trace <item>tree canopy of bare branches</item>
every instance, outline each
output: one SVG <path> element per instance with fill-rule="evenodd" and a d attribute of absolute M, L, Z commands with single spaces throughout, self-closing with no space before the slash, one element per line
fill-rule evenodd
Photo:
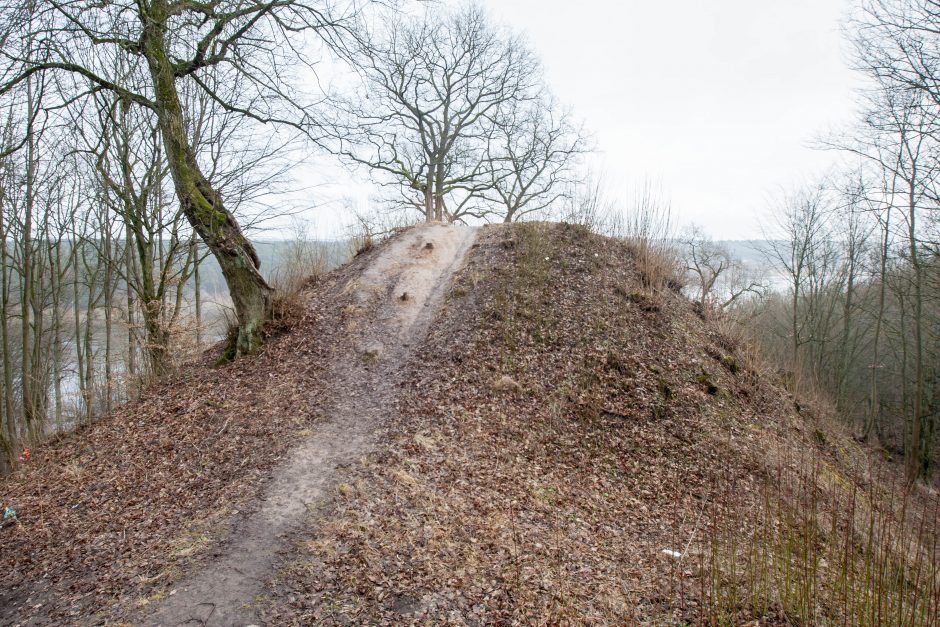
<path fill-rule="evenodd" d="M 315 40 L 334 48 L 343 48 L 350 35 L 355 3 L 345 5 L 322 2 L 231 0 L 192 2 L 181 0 L 122 0 L 104 3 L 85 0 L 38 2 L 31 0 L 5 0 L 0 6 L 0 42 L 0 95 L 15 103 L 23 100 L 24 89 L 38 80 L 55 85 L 55 94 L 44 98 L 44 112 L 87 105 L 90 97 L 107 91 L 127 106 L 140 107 L 154 117 L 183 214 L 217 259 L 226 278 L 239 321 L 239 332 L 233 349 L 246 354 L 259 344 L 261 326 L 271 312 L 272 291 L 258 271 L 259 259 L 236 218 L 210 177 L 195 145 L 193 120 L 182 95 L 185 90 L 199 91 L 220 110 L 264 124 L 275 123 L 307 134 L 315 125 L 316 102 L 305 94 L 300 80 L 314 71 L 308 47 Z M 6 151 L 23 143 L 13 140 Z M 237 91 L 223 88 L 237 83 Z"/>
<path fill-rule="evenodd" d="M 588 149 L 582 132 L 559 110 L 542 85 L 540 64 L 521 37 L 493 24 L 481 7 L 470 3 L 450 12 L 434 6 L 419 18 L 393 14 L 374 35 L 371 46 L 357 55 L 364 92 L 346 100 L 334 125 L 333 150 L 351 164 L 367 167 L 378 181 L 394 189 L 399 202 L 417 209 L 427 221 L 457 220 L 465 216 L 487 216 L 498 212 L 507 220 L 550 206 L 561 194 L 577 157 Z"/>

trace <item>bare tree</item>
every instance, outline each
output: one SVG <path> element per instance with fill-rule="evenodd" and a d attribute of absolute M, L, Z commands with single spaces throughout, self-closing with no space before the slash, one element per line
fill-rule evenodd
<path fill-rule="evenodd" d="M 259 345 L 261 326 L 271 312 L 272 291 L 260 273 L 258 256 L 217 188 L 207 176 L 194 143 L 181 92 L 185 84 L 204 91 L 219 107 L 261 123 L 281 123 L 306 132 L 316 125 L 296 80 L 297 68 L 312 65 L 305 48 L 312 34 L 331 47 L 343 47 L 355 2 L 342 7 L 331 3 L 305 3 L 286 0 L 263 2 L 252 0 L 192 2 L 173 0 L 122 0 L 104 3 L 88 0 L 45 3 L 31 0 L 7 0 L 0 5 L 0 38 L 3 42 L 0 72 L 0 95 L 14 97 L 33 76 L 55 74 L 61 92 L 57 107 L 82 102 L 90 95 L 104 91 L 151 111 L 157 120 L 169 168 L 184 215 L 218 261 L 226 278 L 240 324 L 235 348 L 239 354 L 249 352 Z M 206 80 L 210 71 L 244 79 L 239 93 L 224 93 L 213 86 L 226 83 Z"/>
<path fill-rule="evenodd" d="M 14 393 L 14 370 L 10 324 L 12 309 L 12 252 L 10 248 L 10 232 L 9 205 L 16 201 L 11 197 L 15 190 L 15 170 L 10 153 L 0 157 L 0 353 L 2 353 L 2 387 L 0 387 L 0 444 L 3 450 L 3 455 L 0 459 L 0 471 L 7 470 L 14 459 L 14 448 L 16 440 L 16 420 Z M 8 115 L 4 121 L 2 132 L 3 145 L 9 145 L 14 131 L 14 121 L 12 115 Z"/>
<path fill-rule="evenodd" d="M 851 37 L 856 51 L 855 56 L 857 67 L 883 84 L 890 84 L 919 92 L 927 99 L 940 107 L 940 3 L 936 0 L 863 0 L 861 10 L 852 23 Z"/>
<path fill-rule="evenodd" d="M 680 239 L 690 280 L 689 285 L 695 288 L 694 298 L 704 307 L 709 306 L 722 310 L 732 307 L 747 295 L 762 296 L 766 289 L 764 284 L 749 273 L 741 261 L 733 256 L 727 247 L 715 242 L 697 225 L 689 226 Z"/>
<path fill-rule="evenodd" d="M 494 200 L 504 222 L 511 222 L 530 214 L 546 210 L 563 200 L 578 180 L 576 169 L 581 156 L 590 149 L 584 130 L 575 125 L 567 112 L 561 111 L 552 97 L 545 92 L 526 99 L 515 101 L 497 114 L 495 132 L 487 145 L 488 172 L 492 182 L 482 192 L 484 197 Z"/>
<path fill-rule="evenodd" d="M 882 170 L 882 185 L 880 197 L 885 200 L 876 203 L 876 217 L 879 233 L 879 244 L 876 263 L 877 269 L 876 279 L 877 283 L 877 307 L 875 311 L 874 335 L 872 341 L 872 358 L 869 366 L 868 397 L 868 408 L 862 438 L 866 440 L 874 433 L 878 433 L 878 418 L 881 412 L 880 381 L 879 372 L 882 368 L 881 357 L 882 341 L 886 307 L 887 283 L 887 273 L 890 256 L 893 198 L 896 187 L 896 175 Z"/>
<path fill-rule="evenodd" d="M 119 267 L 128 291 L 134 294 L 134 302 L 139 303 L 145 336 L 142 343 L 146 351 L 150 373 L 159 377 L 169 369 L 170 339 L 171 328 L 178 316 L 180 303 L 178 298 L 169 315 L 165 312 L 168 290 L 186 280 L 192 266 L 178 261 L 187 261 L 188 246 L 181 222 L 183 217 L 179 207 L 164 208 L 164 186 L 168 177 L 158 130 L 147 113 L 105 93 L 97 98 L 98 116 L 88 129 L 79 128 L 90 157 L 92 171 L 103 204 L 111 208 L 123 223 L 127 238 L 125 245 L 134 258 L 133 263 Z M 127 313 L 129 319 L 136 312 L 130 307 Z"/>
<path fill-rule="evenodd" d="M 342 115 L 334 122 L 334 151 L 351 164 L 365 166 L 382 182 L 395 188 L 403 202 L 418 209 L 427 221 L 455 220 L 468 213 L 474 213 L 482 192 L 492 186 L 486 145 L 495 139 L 495 119 L 515 103 L 534 97 L 533 89 L 539 82 L 539 65 L 521 38 L 493 26 L 480 6 L 470 4 L 451 12 L 441 13 L 439 8 L 430 9 L 421 19 L 397 15 L 386 21 L 372 46 L 357 55 L 365 90 L 363 97 L 345 101 Z"/>
<path fill-rule="evenodd" d="M 849 148 L 852 152 L 868 160 L 883 172 L 889 183 L 884 190 L 884 199 L 893 207 L 903 229 L 900 234 L 906 246 L 905 256 L 910 266 L 911 328 L 913 344 L 913 385 L 910 448 L 908 452 L 909 473 L 912 478 L 925 475 L 930 462 L 929 438 L 923 435 L 932 431 L 932 421 L 925 411 L 926 377 L 924 304 L 925 300 L 925 251 L 922 222 L 924 214 L 936 207 L 937 185 L 940 178 L 938 131 L 940 127 L 940 109 L 924 92 L 891 82 L 890 78 L 881 78 L 876 91 L 869 96 L 863 131 L 856 145 Z"/>
<path fill-rule="evenodd" d="M 130 324 L 129 357 L 134 356 L 134 345 L 139 344 L 146 349 L 148 376 L 163 376 L 171 366 L 172 345 L 184 302 L 183 288 L 194 273 L 199 259 L 196 235 L 187 226 L 182 210 L 172 199 L 172 189 L 166 188 L 170 177 L 156 120 L 150 111 L 106 92 L 95 95 L 96 113 L 90 117 L 88 106 L 72 123 L 80 151 L 88 155 L 91 175 L 100 189 L 101 200 L 113 210 L 125 227 L 127 251 L 121 263 L 112 264 L 127 288 L 130 301 L 126 314 L 129 323 L 137 314 L 133 303 L 139 304 L 144 336 L 137 339 L 134 325 Z M 193 143 L 207 167 L 206 175 L 215 187 L 224 193 L 233 212 L 270 188 L 284 172 L 284 168 L 268 166 L 283 162 L 276 154 L 286 147 L 278 141 L 249 146 L 241 135 L 243 118 L 218 110 L 204 92 L 197 91 L 186 110 L 192 113 Z M 197 318 L 201 317 L 199 293 L 196 289 Z M 237 83 L 226 89 L 238 89 Z M 103 254 L 112 260 L 115 255 Z"/>
<path fill-rule="evenodd" d="M 788 280 L 790 358 L 791 368 L 796 369 L 800 362 L 802 345 L 815 340 L 813 316 L 803 313 L 806 303 L 805 296 L 820 288 L 820 280 L 813 275 L 818 275 L 818 268 L 826 262 L 820 258 L 826 255 L 820 248 L 826 241 L 827 218 L 831 208 L 827 201 L 824 187 L 821 185 L 802 189 L 787 197 L 777 215 L 777 233 L 768 235 L 769 248 L 765 252 L 770 259 L 784 274 Z"/>

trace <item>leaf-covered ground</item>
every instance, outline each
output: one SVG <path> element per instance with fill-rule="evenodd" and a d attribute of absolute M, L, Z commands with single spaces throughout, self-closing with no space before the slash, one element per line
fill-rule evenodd
<path fill-rule="evenodd" d="M 320 507 L 299 532 L 264 598 L 252 599 L 272 624 L 668 624 L 700 621 L 703 597 L 699 569 L 712 531 L 703 510 L 758 499 L 771 457 L 783 455 L 783 464 L 798 468 L 801 450 L 812 450 L 843 467 L 867 455 L 837 431 L 823 433 L 787 393 L 763 376 L 705 314 L 671 291 L 646 289 L 632 247 L 573 226 L 532 223 L 484 228 L 426 340 L 416 349 L 374 451 L 342 472 L 333 502 Z M 342 286 L 369 263 L 369 252 L 311 287 L 293 325 L 256 356 L 214 371 L 204 362 L 147 391 L 142 399 L 81 430 L 39 448 L 14 475 L 0 479 L 0 501 L 18 509 L 18 524 L 0 529 L 0 623 L 88 624 L 118 621 L 173 590 L 171 584 L 215 552 L 233 519 L 252 515 L 252 501 L 278 461 L 315 425 L 327 394 L 342 396 L 325 375 L 344 334 Z M 833 486 L 847 477 L 832 469 Z"/>
<path fill-rule="evenodd" d="M 282 328 L 261 353 L 217 369 L 210 367 L 215 355 L 207 353 L 201 362 L 190 364 L 178 375 L 146 390 L 142 398 L 89 425 L 34 449 L 30 460 L 11 476 L 0 478 L 0 502 L 17 510 L 17 523 L 0 530 L 0 624 L 67 624 L 100 622 L 104 616 L 117 617 L 163 597 L 169 585 L 213 549 L 224 536 L 233 518 L 252 515 L 252 501 L 272 469 L 291 447 L 307 435 L 318 419 L 323 397 L 332 391 L 325 374 L 341 328 L 340 289 L 368 262 L 368 254 L 322 278 L 305 293 L 304 303 L 279 324 Z"/>
<path fill-rule="evenodd" d="M 311 524 L 276 583 L 281 593 L 269 612 L 273 623 L 402 624 L 521 624 L 661 622 L 696 616 L 698 561 L 688 555 L 681 563 L 662 551 L 700 550 L 702 508 L 733 492 L 747 495 L 760 472 L 758 460 L 772 440 L 797 436 L 792 399 L 756 375 L 737 355 L 732 342 L 720 334 L 680 295 L 644 290 L 630 246 L 568 225 L 527 224 L 485 228 L 466 268 L 458 275 L 445 308 L 414 364 L 398 416 L 387 426 L 386 446 L 368 458 L 338 491 L 336 507 Z"/>

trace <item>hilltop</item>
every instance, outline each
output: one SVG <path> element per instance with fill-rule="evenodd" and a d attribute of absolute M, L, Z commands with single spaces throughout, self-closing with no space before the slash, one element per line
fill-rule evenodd
<path fill-rule="evenodd" d="M 674 279 L 634 245 L 566 224 L 528 223 L 481 228 L 428 226 L 405 230 L 310 283 L 257 355 L 214 370 L 212 353 L 145 393 L 140 400 L 34 451 L 33 459 L 0 483 L 3 502 L 16 504 L 17 523 L 0 530 L 0 561 L 6 574 L 0 597 L 0 623 L 92 623 L 176 624 L 192 618 L 206 624 L 394 624 L 409 623 L 498 624 L 735 622 L 749 620 L 811 623 L 870 614 L 861 591 L 880 581 L 886 609 L 929 625 L 938 615 L 936 536 L 936 495 L 922 488 L 893 499 L 895 470 L 798 398 L 710 313 L 679 295 Z"/>

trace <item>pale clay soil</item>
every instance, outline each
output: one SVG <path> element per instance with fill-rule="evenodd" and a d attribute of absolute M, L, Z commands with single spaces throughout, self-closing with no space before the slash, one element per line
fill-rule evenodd
<path fill-rule="evenodd" d="M 338 470 L 366 455 L 374 445 L 373 433 L 394 408 L 401 370 L 435 318 L 454 273 L 462 267 L 478 232 L 473 227 L 426 225 L 409 230 L 393 239 L 361 274 L 344 287 L 354 303 L 346 311 L 348 346 L 337 353 L 331 370 L 337 399 L 324 408 L 327 419 L 286 457 L 263 490 L 255 514 L 233 523 L 233 530 L 214 556 L 171 588 L 165 600 L 152 605 L 135 623 L 150 625 L 250 625 L 259 623 L 254 601 L 264 595 L 266 582 L 274 575 L 279 551 L 289 550 L 288 534 L 297 530 L 309 513 L 323 506 L 334 492 Z"/>

